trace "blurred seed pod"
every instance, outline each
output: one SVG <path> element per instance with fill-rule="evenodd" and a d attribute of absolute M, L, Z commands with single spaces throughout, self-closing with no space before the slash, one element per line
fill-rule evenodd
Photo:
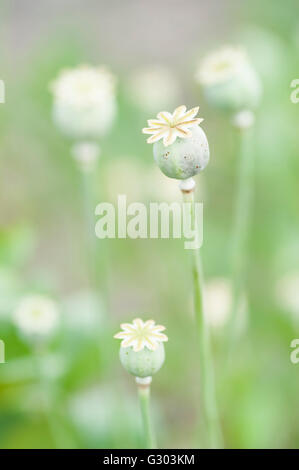
<path fill-rule="evenodd" d="M 256 71 L 250 61 L 246 52 L 241 48 L 227 46 L 210 54 L 204 58 L 197 69 L 195 79 L 201 85 L 205 96 L 210 105 L 216 108 L 224 111 L 235 112 L 245 109 L 255 109 L 258 105 L 261 98 L 262 88 L 260 79 Z"/>
<path fill-rule="evenodd" d="M 54 97 L 53 110 L 53 119 L 58 128 L 67 136 L 78 139 L 96 139 L 106 134 L 110 129 L 116 116 L 116 112 L 115 77 L 104 67 L 81 66 L 76 68 L 63 70 L 50 87 Z"/>

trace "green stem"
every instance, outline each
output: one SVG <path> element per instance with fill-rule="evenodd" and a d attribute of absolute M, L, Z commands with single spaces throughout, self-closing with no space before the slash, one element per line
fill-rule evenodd
<path fill-rule="evenodd" d="M 240 153 L 239 172 L 237 184 L 237 188 L 235 212 L 233 227 L 232 242 L 232 272 L 233 298 L 231 316 L 229 324 L 229 356 L 231 356 L 238 334 L 238 330 L 239 320 L 238 315 L 240 308 L 245 285 L 245 273 L 247 258 L 247 252 L 248 236 L 250 227 L 252 195 L 253 191 L 254 161 L 251 149 L 251 128 L 240 130 Z"/>
<path fill-rule="evenodd" d="M 93 288 L 96 288 L 96 237 L 94 231 L 94 221 L 93 214 L 95 206 L 94 200 L 93 187 L 93 178 L 91 172 L 87 172 L 81 171 L 82 185 L 82 193 L 84 214 L 85 220 L 86 240 L 87 260 L 87 264 L 90 284 L 91 284 Z"/>
<path fill-rule="evenodd" d="M 75 448 L 73 440 L 72 440 L 61 421 L 57 419 L 56 411 L 57 407 L 53 401 L 53 396 L 55 395 L 51 381 L 48 379 L 42 366 L 42 362 L 46 355 L 46 349 L 40 345 L 36 345 L 34 356 L 35 367 L 39 389 L 39 396 L 41 411 L 48 426 L 49 431 L 53 440 L 54 446 L 58 449 L 63 448 L 61 449 Z"/>
<path fill-rule="evenodd" d="M 100 200 L 99 187 L 97 190 L 97 195 L 95 195 L 95 172 L 92 170 L 87 171 L 81 170 L 82 195 L 85 223 L 86 253 L 89 284 L 94 292 L 101 291 L 101 299 L 106 307 L 108 309 L 108 282 L 107 278 L 108 274 L 108 265 L 107 261 L 108 255 L 108 247 L 106 243 L 105 250 L 103 250 L 103 241 L 97 240 L 95 232 L 95 221 L 94 214 L 97 202 L 96 197 Z"/>
<path fill-rule="evenodd" d="M 201 410 L 206 429 L 207 435 L 208 447 L 213 448 L 218 448 L 223 446 L 222 441 L 222 436 L 216 398 L 214 370 L 212 356 L 210 340 L 210 333 L 204 310 L 204 284 L 203 273 L 199 249 L 192 249 L 192 269 L 194 289 L 194 304 L 198 339 L 199 353 L 201 393 L 201 399 L 202 403 Z M 194 229 L 196 223 L 194 205 L 194 190 L 189 192 L 183 191 L 183 199 L 185 203 L 189 203 L 191 220 L 191 224 Z"/>
<path fill-rule="evenodd" d="M 151 449 L 156 449 L 157 447 L 153 429 L 150 417 L 150 385 L 143 386 L 145 385 L 138 385 L 138 391 L 141 410 L 143 424 L 146 448 Z"/>

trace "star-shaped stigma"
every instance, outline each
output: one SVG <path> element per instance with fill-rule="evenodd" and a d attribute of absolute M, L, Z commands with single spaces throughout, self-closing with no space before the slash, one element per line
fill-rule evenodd
<path fill-rule="evenodd" d="M 165 111 L 158 113 L 157 118 L 159 119 L 152 119 L 148 120 L 148 124 L 150 127 L 141 129 L 144 134 L 153 134 L 147 139 L 147 143 L 154 143 L 161 139 L 163 139 L 164 146 L 168 146 L 175 142 L 177 137 L 184 138 L 189 138 L 193 134 L 189 129 L 200 124 L 204 120 L 201 118 L 195 118 L 200 107 L 196 107 L 186 112 L 186 106 L 182 105 L 175 109 L 175 110 L 172 114 Z"/>
<path fill-rule="evenodd" d="M 123 340 L 121 343 L 121 347 L 128 347 L 132 346 L 134 351 L 136 352 L 140 351 L 146 347 L 152 351 L 156 350 L 160 342 L 168 341 L 168 337 L 161 332 L 165 330 L 165 327 L 160 325 L 156 325 L 153 320 L 149 320 L 145 322 L 138 318 L 134 319 L 132 323 L 125 323 L 120 325 L 123 331 L 120 332 L 115 335 L 114 334 L 114 338 Z"/>

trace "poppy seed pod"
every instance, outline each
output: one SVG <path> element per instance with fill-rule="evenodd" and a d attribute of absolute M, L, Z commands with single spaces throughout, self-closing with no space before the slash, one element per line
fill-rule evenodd
<path fill-rule="evenodd" d="M 62 133 L 69 137 L 79 139 L 96 139 L 106 134 L 109 130 L 114 120 L 116 113 L 116 103 L 114 98 L 109 98 L 100 106 L 90 106 L 88 105 L 83 107 L 71 104 L 66 104 L 58 101 L 53 104 L 53 120 Z"/>
<path fill-rule="evenodd" d="M 155 374 L 162 366 L 164 362 L 165 358 L 165 351 L 163 343 L 159 343 L 158 347 L 154 351 L 147 348 L 146 347 L 136 353 L 132 347 L 120 348 L 120 360 L 124 368 L 131 374 L 137 377 L 143 378 L 151 376 Z"/>
<path fill-rule="evenodd" d="M 22 298 L 15 311 L 13 316 L 14 322 L 19 331 L 21 336 L 32 342 L 42 343 L 50 338 L 57 330 L 59 326 L 59 312 L 56 303 L 51 299 L 41 295 L 35 294 L 33 295 L 29 295 Z"/>
<path fill-rule="evenodd" d="M 150 377 L 160 369 L 164 362 L 165 358 L 165 354 L 163 342 L 168 341 L 167 337 L 163 332 L 166 328 L 161 325 L 156 325 L 152 319 L 145 322 L 138 318 L 131 323 L 127 323 L 121 324 L 122 331 L 116 334 L 113 338 L 122 339 L 120 350 L 120 360 L 125 369 L 131 374 L 139 378 Z"/>
<path fill-rule="evenodd" d="M 143 128 L 142 132 L 146 134 L 153 134 L 147 139 L 147 143 L 153 143 L 154 147 L 153 151 L 155 160 L 162 172 L 168 177 L 183 180 L 191 177 L 197 174 L 205 168 L 209 161 L 209 148 L 207 139 L 205 133 L 199 125 L 204 119 L 196 117 L 199 107 L 193 108 L 187 112 L 186 106 L 182 105 L 175 109 L 173 113 L 165 112 L 165 111 L 158 113 L 157 118 L 148 120 L 149 127 Z"/>
<path fill-rule="evenodd" d="M 174 143 L 166 147 L 161 140 L 155 143 L 153 148 L 154 158 L 161 171 L 168 177 L 178 179 L 186 179 L 192 177 L 197 174 L 205 168 L 209 161 L 209 147 L 207 138 L 202 128 L 197 126 L 193 128 L 191 137 L 186 139 L 177 138 Z"/>
<path fill-rule="evenodd" d="M 104 67 L 94 67 L 85 65 L 72 69 L 63 70 L 55 81 L 50 85 L 54 100 L 53 105 L 53 119 L 58 128 L 67 136 L 78 139 L 95 139 L 102 136 L 108 132 L 116 116 L 116 106 L 115 77 Z"/>
<path fill-rule="evenodd" d="M 209 55 L 202 61 L 196 74 L 196 79 L 203 89 L 204 94 L 208 102 L 214 107 L 224 111 L 237 112 L 243 109 L 255 109 L 258 105 L 260 101 L 262 88 L 260 80 L 245 51 L 239 48 L 226 47 Z"/>
<path fill-rule="evenodd" d="M 213 106 L 222 110 L 236 112 L 242 109 L 253 109 L 257 107 L 259 103 L 261 92 L 261 84 L 255 72 L 251 67 L 247 66 L 237 75 L 226 81 L 225 82 L 204 87 L 204 93 L 207 101 Z"/>

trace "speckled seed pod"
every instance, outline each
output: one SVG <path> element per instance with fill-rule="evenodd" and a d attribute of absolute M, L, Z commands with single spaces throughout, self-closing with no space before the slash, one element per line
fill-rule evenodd
<path fill-rule="evenodd" d="M 192 129 L 192 137 L 185 139 L 177 138 L 174 143 L 166 147 L 161 140 L 155 143 L 153 148 L 154 158 L 163 173 L 170 178 L 181 179 L 187 179 L 197 174 L 205 168 L 209 161 L 209 147 L 207 138 L 202 128 L 197 126 Z"/>
<path fill-rule="evenodd" d="M 151 376 L 157 372 L 162 366 L 164 362 L 165 358 L 165 352 L 163 343 L 159 343 L 156 350 L 152 351 L 145 347 L 141 350 L 137 352 L 134 351 L 132 347 L 120 347 L 120 360 L 124 368 L 131 374 L 137 377 L 141 378 Z"/>

